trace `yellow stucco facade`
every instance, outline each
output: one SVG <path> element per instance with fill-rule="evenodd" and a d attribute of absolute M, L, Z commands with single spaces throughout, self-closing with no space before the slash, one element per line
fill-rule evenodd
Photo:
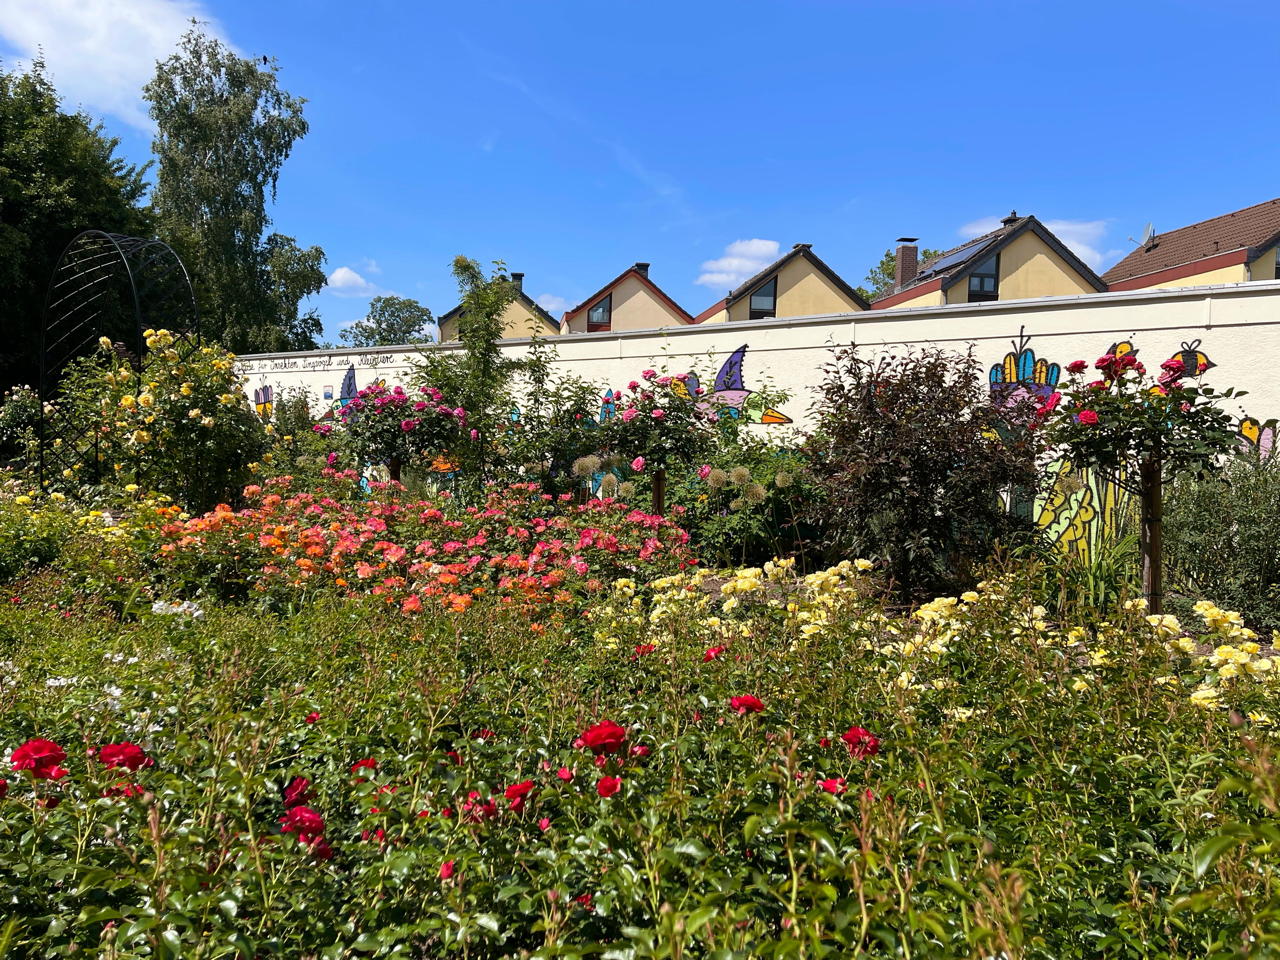
<path fill-rule="evenodd" d="M 1280 252 L 1280 248 L 1272 247 L 1264 252 L 1249 265 L 1249 280 L 1256 281 L 1277 279 L 1277 256 Z"/>
<path fill-rule="evenodd" d="M 798 256 L 785 263 L 776 274 L 778 281 L 776 305 L 776 317 L 790 317 L 854 312 L 864 309 L 803 256 Z M 750 295 L 747 294 L 729 306 L 726 319 L 730 321 L 748 320 L 750 315 Z M 767 275 L 762 282 L 770 280 Z M 714 322 L 715 318 L 704 322 Z"/>
<path fill-rule="evenodd" d="M 557 332 L 547 325 L 544 319 L 537 314 L 521 300 L 517 299 L 508 305 L 503 315 L 503 338 L 516 338 L 553 335 Z M 454 317 L 440 323 L 440 342 L 458 341 L 458 317 Z"/>
<path fill-rule="evenodd" d="M 1244 282 L 1249 279 L 1245 263 L 1234 264 L 1163 282 L 1140 285 L 1129 289 L 1171 289 L 1194 286 Z"/>
<path fill-rule="evenodd" d="M 607 295 L 612 295 L 610 329 L 614 332 L 651 329 L 687 324 L 688 320 L 633 273 L 625 277 L 608 291 L 596 297 L 570 318 L 567 333 L 586 333 L 590 308 Z"/>
<path fill-rule="evenodd" d="M 894 304 L 890 307 L 876 309 L 898 309 L 940 306 L 947 304 L 945 293 L 939 289 L 933 289 L 914 297 Z"/>

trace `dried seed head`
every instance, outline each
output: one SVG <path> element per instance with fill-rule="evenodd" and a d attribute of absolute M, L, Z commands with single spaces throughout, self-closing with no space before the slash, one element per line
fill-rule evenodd
<path fill-rule="evenodd" d="M 726 486 L 729 480 L 728 474 L 722 469 L 717 468 L 711 470 L 706 479 L 707 485 L 713 489 L 721 489 Z"/>
<path fill-rule="evenodd" d="M 744 466 L 736 466 L 731 469 L 728 476 L 731 482 L 736 485 L 741 486 L 750 482 L 752 478 L 750 470 Z"/>

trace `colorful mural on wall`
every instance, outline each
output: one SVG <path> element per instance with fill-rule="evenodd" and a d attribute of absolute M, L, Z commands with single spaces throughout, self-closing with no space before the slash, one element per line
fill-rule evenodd
<path fill-rule="evenodd" d="M 1062 549 L 1073 551 L 1086 558 L 1096 553 L 1101 545 L 1118 535 L 1131 517 L 1132 495 L 1120 485 L 1090 471 L 1077 470 L 1066 458 L 1059 458 L 1045 465 L 1049 481 L 1036 497 L 1028 512 L 1052 543 Z M 1025 395 L 1044 401 L 1056 390 L 1062 373 L 1060 365 L 1037 356 L 1022 328 L 1009 353 L 989 369 L 990 391 L 997 403 L 1010 403 Z M 1246 415 L 1238 426 L 1242 447 L 1269 457 L 1275 448 L 1276 430 L 1275 421 L 1263 422 Z M 1178 359 L 1196 377 L 1217 366 L 1204 351 L 1201 339 L 1181 342 L 1168 359 Z M 1130 340 L 1114 341 L 1106 352 L 1117 357 L 1139 354 L 1137 346 Z M 1014 497 L 1010 507 L 1015 510 L 1027 508 Z"/>
<path fill-rule="evenodd" d="M 748 345 L 744 344 L 732 352 L 722 365 L 709 391 L 704 391 L 699 407 L 705 410 L 716 408 L 721 414 L 743 419 L 748 422 L 771 425 L 793 423 L 792 418 L 780 412 L 769 405 L 761 394 L 744 386 L 744 364 Z M 695 373 L 689 372 L 687 381 L 676 381 L 672 386 L 673 391 L 687 399 L 694 399 L 701 387 L 700 380 Z"/>

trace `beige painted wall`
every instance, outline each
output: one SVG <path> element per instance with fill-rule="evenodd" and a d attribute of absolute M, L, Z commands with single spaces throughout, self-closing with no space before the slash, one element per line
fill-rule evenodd
<path fill-rule="evenodd" d="M 745 386 L 754 390 L 767 383 L 793 394 L 777 408 L 803 426 L 832 346 L 855 343 L 870 353 L 931 345 L 961 352 L 972 345 L 984 369 L 1001 362 L 1022 330 L 1038 356 L 1063 366 L 1076 358 L 1091 361 L 1118 340 L 1132 340 L 1150 370 L 1179 351 L 1183 342 L 1201 340 L 1200 348 L 1216 365 L 1205 379 L 1214 386 L 1247 390 L 1246 412 L 1263 420 L 1280 414 L 1280 378 L 1274 374 L 1280 354 L 1280 280 L 1215 287 L 1154 291 L 1146 290 L 905 310 L 851 312 L 843 315 L 673 327 L 658 332 L 585 334 L 554 339 L 558 369 L 601 385 L 622 385 L 647 367 L 675 372 L 693 369 L 709 384 L 723 359 L 744 343 L 749 347 L 743 367 Z M 384 376 L 389 383 L 402 382 L 413 354 L 397 348 L 369 348 L 241 357 L 239 364 L 249 390 L 268 384 L 308 389 L 320 411 L 324 385 L 337 390 L 349 365 L 355 367 L 358 387 Z M 530 349 L 528 340 L 511 340 L 501 345 L 505 355 L 521 357 Z M 423 346 L 423 351 L 459 351 L 459 343 Z M 755 432 L 788 429 L 757 424 Z"/>
<path fill-rule="evenodd" d="M 612 288 L 612 331 L 624 331 L 653 329 L 686 324 L 685 320 L 632 273 Z M 589 307 L 603 297 L 598 297 L 569 321 L 569 333 L 586 333 Z"/>
<path fill-rule="evenodd" d="M 862 309 L 803 257 L 796 257 L 783 266 L 778 275 L 778 285 L 776 307 L 779 316 L 798 316 L 850 312 Z M 729 306 L 728 321 L 748 320 L 750 314 L 750 294 Z"/>
<path fill-rule="evenodd" d="M 504 333 L 507 338 L 529 337 L 534 335 L 549 336 L 556 332 L 546 325 L 544 321 L 519 299 L 510 303 L 502 315 Z M 458 341 L 458 318 L 452 318 L 440 325 L 440 338 L 442 342 Z"/>

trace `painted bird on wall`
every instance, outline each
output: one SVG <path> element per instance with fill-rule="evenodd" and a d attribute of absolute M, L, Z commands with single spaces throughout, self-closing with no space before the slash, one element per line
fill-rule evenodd
<path fill-rule="evenodd" d="M 745 387 L 743 376 L 744 358 L 749 345 L 745 344 L 733 351 L 722 365 L 714 381 L 712 390 L 703 394 L 698 407 L 703 410 L 715 410 L 732 417 L 741 417 L 750 422 L 758 422 L 762 424 L 785 424 L 793 422 L 791 418 L 769 406 L 752 390 Z M 672 387 L 673 392 L 685 399 L 696 399 L 701 384 L 696 374 L 690 373 L 685 381 L 673 381 Z"/>

